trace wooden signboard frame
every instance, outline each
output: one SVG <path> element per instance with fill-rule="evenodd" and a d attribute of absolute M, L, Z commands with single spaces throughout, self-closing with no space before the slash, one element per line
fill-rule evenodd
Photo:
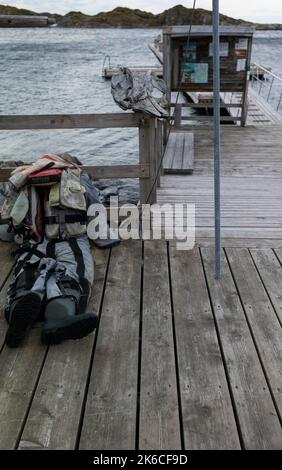
<path fill-rule="evenodd" d="M 213 59 L 211 51 L 212 39 L 212 26 L 192 26 L 191 31 L 189 26 L 177 26 L 175 27 L 165 27 L 163 32 L 164 64 L 164 79 L 167 85 L 167 99 L 171 105 L 171 93 L 174 91 L 183 91 L 195 93 L 200 92 L 213 92 Z M 247 115 L 248 73 L 250 69 L 251 61 L 252 42 L 254 30 L 250 28 L 223 26 L 220 31 L 222 48 L 221 67 L 221 91 L 227 93 L 242 93 L 242 101 L 235 106 L 240 109 L 241 113 L 237 119 L 241 124 L 245 126 Z M 187 40 L 190 32 L 189 44 Z M 196 104 L 196 108 L 201 106 Z"/>

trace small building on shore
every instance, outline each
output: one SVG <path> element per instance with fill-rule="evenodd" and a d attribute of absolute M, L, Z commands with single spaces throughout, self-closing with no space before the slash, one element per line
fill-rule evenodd
<path fill-rule="evenodd" d="M 0 15 L 0 28 L 10 28 L 15 27 L 13 28 L 26 27 L 47 27 L 52 26 L 56 24 L 55 18 L 50 17 L 46 16 L 28 15 Z"/>

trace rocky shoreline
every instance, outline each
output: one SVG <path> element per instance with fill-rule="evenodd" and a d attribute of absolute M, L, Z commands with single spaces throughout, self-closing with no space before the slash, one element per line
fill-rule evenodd
<path fill-rule="evenodd" d="M 179 25 L 190 24 L 192 16 L 192 10 L 181 5 L 176 6 L 156 15 L 152 13 L 130 8 L 118 7 L 111 11 L 107 12 L 102 12 L 96 15 L 87 15 L 81 12 L 70 12 L 65 15 L 54 14 L 44 12 L 38 13 L 25 9 L 20 9 L 7 5 L 0 5 L 0 15 L 14 15 L 47 16 L 50 18 L 54 18 L 58 27 L 74 28 L 160 28 L 166 25 Z M 264 24 L 248 22 L 241 19 L 235 19 L 222 14 L 220 19 L 222 25 L 241 26 L 251 26 L 258 30 L 282 30 L 282 24 Z M 204 9 L 196 9 L 193 16 L 193 24 L 209 25 L 212 24 L 212 12 Z"/>

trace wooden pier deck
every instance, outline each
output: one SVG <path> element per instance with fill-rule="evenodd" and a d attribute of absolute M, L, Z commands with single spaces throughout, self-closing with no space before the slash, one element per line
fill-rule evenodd
<path fill-rule="evenodd" d="M 248 247 L 282 247 L 282 125 L 275 125 L 269 126 L 248 126 L 244 128 L 237 126 L 228 125 L 222 126 L 222 165 L 221 169 L 222 179 L 222 233 L 224 245 L 233 247 L 237 246 Z M 214 207 L 213 184 L 213 128 L 209 126 L 187 126 L 187 132 L 194 132 L 194 169 L 192 175 L 165 175 L 161 177 L 160 186 L 157 191 L 157 201 L 161 204 L 191 203 L 196 205 L 196 241 L 203 246 L 214 244 Z M 185 129 L 181 127 L 182 134 Z"/>
<path fill-rule="evenodd" d="M 222 126 L 222 196 L 223 274 L 220 282 L 214 280 L 213 175 L 213 130 L 211 126 L 182 126 L 181 132 L 194 132 L 194 167 L 192 175 L 162 175 L 157 194 L 158 203 L 173 203 L 186 202 L 196 204 L 196 247 L 189 251 L 177 251 L 173 242 L 157 241 L 127 241 L 109 251 L 92 250 L 96 266 L 93 293 L 89 308 L 99 312 L 100 324 L 97 332 L 79 341 L 69 341 L 57 346 L 45 347 L 40 344 L 40 324 L 33 328 L 22 347 L 11 351 L 5 344 L 6 323 L 3 314 L 0 320 L 0 449 L 154 449 L 282 449 L 282 183 L 282 125 L 267 126 Z M 11 244 L 0 243 L 0 305 L 3 310 L 15 260 L 11 253 Z M 120 126 L 121 119 L 120 115 L 113 117 L 92 117 L 90 127 L 105 127 L 106 118 L 112 127 Z M 75 121 L 43 116 L 37 128 L 43 128 L 50 118 L 53 128 L 74 126 Z M 155 123 L 139 130 L 141 143 L 155 134 Z M 138 127 L 137 116 L 125 114 L 127 127 Z M 141 162 L 149 165 L 147 146 L 141 146 Z M 144 179 L 143 185 L 147 190 L 150 185 L 135 164 L 134 175 Z M 24 125 L 35 129 L 32 118 L 23 117 Z M 4 128 L 9 128 L 9 119 L 5 118 Z"/>
<path fill-rule="evenodd" d="M 71 341 L 47 348 L 40 344 L 40 324 L 33 328 L 23 346 L 14 350 L 7 348 L 4 342 L 6 324 L 2 315 L 0 323 L 1 352 L 0 357 L 0 449 L 7 449 L 161 449 L 282 449 L 281 415 L 282 411 L 282 299 L 282 250 L 265 249 L 231 248 L 223 251 L 223 275 L 221 283 L 214 281 L 213 248 L 196 248 L 192 251 L 180 252 L 164 241 L 131 242 L 123 243 L 110 251 L 95 250 L 96 274 L 91 306 L 100 313 L 100 325 L 97 333 L 78 341 Z M 3 308 L 14 259 L 10 254 L 11 246 L 1 242 L 0 299 Z"/>

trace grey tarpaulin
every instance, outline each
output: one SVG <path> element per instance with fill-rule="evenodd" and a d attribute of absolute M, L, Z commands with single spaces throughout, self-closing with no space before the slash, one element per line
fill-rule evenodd
<path fill-rule="evenodd" d="M 165 82 L 157 77 L 153 72 L 139 72 L 133 71 L 127 68 L 120 68 L 119 72 L 112 77 L 111 87 L 112 95 L 116 103 L 124 110 L 141 111 L 155 117 L 162 118 L 168 117 L 168 113 L 164 106 L 166 105 L 165 94 L 166 89 Z"/>

